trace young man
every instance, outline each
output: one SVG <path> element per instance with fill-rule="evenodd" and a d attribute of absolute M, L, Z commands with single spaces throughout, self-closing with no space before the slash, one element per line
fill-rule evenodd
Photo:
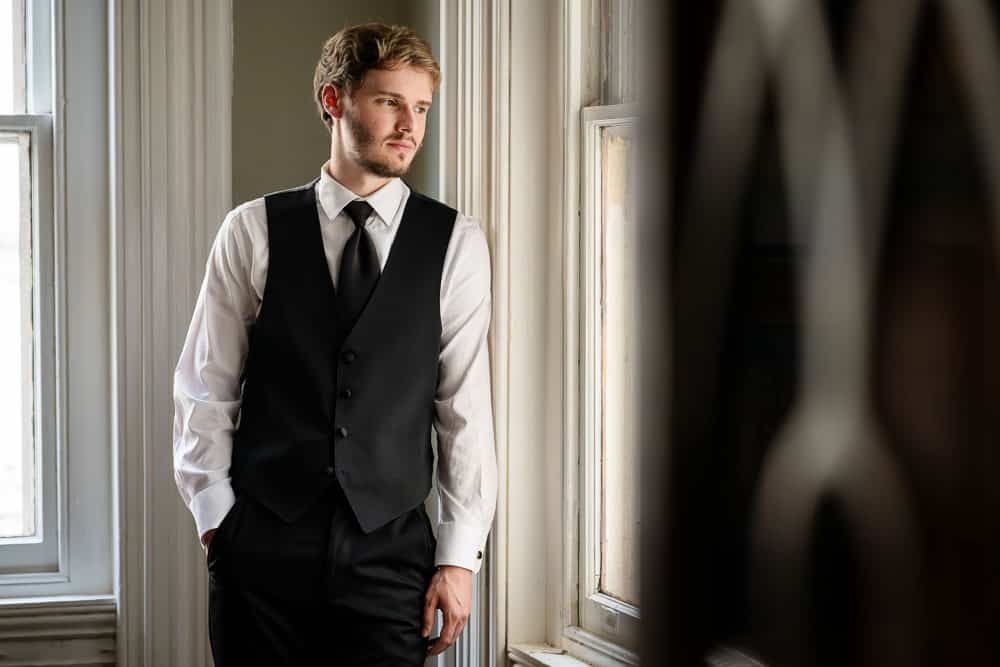
<path fill-rule="evenodd" d="M 441 74 L 426 42 L 405 27 L 368 24 L 344 29 L 326 41 L 314 77 L 314 97 L 331 136 L 331 155 L 314 182 L 243 204 L 228 214 L 213 245 L 187 337 L 175 374 L 174 464 L 176 481 L 208 553 L 210 638 L 216 665 L 417 666 L 454 643 L 470 612 L 473 573 L 478 571 L 495 508 L 496 475 L 487 347 L 491 303 L 489 258 L 485 238 L 476 221 L 413 191 L 402 180 L 423 140 L 427 113 Z M 433 473 L 432 424 L 438 435 L 438 481 L 442 511 L 435 538 L 423 506 Z M 437 608 L 444 618 L 440 637 L 429 637 Z"/>

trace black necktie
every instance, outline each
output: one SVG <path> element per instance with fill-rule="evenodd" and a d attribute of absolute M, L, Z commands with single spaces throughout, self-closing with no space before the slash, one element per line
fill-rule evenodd
<path fill-rule="evenodd" d="M 379 262 L 373 242 L 363 226 L 372 211 L 372 207 L 367 202 L 355 199 L 344 208 L 354 222 L 355 228 L 344 248 L 339 267 L 337 291 L 337 305 L 341 331 L 345 333 L 351 329 L 367 302 L 380 274 Z"/>

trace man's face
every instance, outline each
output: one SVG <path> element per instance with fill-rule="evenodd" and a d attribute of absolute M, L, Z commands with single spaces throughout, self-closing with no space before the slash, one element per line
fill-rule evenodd
<path fill-rule="evenodd" d="M 422 143 L 426 127 L 426 121 L 432 98 L 433 82 L 430 73 L 408 65 L 394 70 L 375 69 L 367 71 L 362 84 L 348 99 L 342 99 L 342 137 L 347 155 L 365 170 L 382 177 L 397 177 L 405 174 Z"/>

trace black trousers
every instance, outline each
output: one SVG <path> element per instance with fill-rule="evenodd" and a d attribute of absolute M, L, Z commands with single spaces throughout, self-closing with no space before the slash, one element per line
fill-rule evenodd
<path fill-rule="evenodd" d="M 209 594 L 209 634 L 216 667 L 278 666 L 413 667 L 423 665 L 429 640 L 420 636 L 424 596 L 435 569 L 433 562 L 436 544 L 423 503 L 367 535 L 362 532 L 337 484 L 297 522 L 287 524 L 247 494 L 241 493 L 217 530 L 208 550 Z"/>

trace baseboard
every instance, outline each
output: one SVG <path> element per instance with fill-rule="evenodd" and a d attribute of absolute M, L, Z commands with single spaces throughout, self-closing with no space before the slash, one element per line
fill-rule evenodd
<path fill-rule="evenodd" d="M 6 667 L 113 667 L 116 663 L 116 605 L 113 598 L 100 597 L 84 599 L 53 599 L 0 603 L 0 663 Z"/>

